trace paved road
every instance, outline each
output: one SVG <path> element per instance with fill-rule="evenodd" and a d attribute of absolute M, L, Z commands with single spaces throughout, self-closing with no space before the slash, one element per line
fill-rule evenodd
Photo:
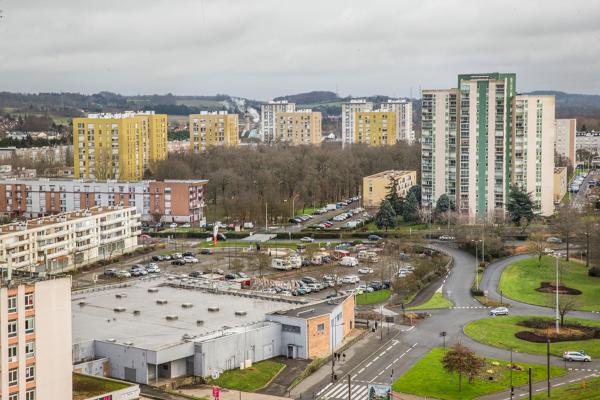
<path fill-rule="evenodd" d="M 460 340 L 482 356 L 504 359 L 508 359 L 509 355 L 507 350 L 495 348 L 473 341 L 463 333 L 464 325 L 473 320 L 487 317 L 489 311 L 470 296 L 470 286 L 475 276 L 475 258 L 468 253 L 436 244 L 433 247 L 444 250 L 454 258 L 455 264 L 447 278 L 442 281 L 442 290 L 445 296 L 454 303 L 453 309 L 432 310 L 432 317 L 423 321 L 416 327 L 401 327 L 400 331 L 367 357 L 349 360 L 345 373 L 340 382 L 332 384 L 329 378 L 325 377 L 306 391 L 306 393 L 316 393 L 316 396 L 302 396 L 302 398 L 333 399 L 348 399 L 347 375 L 351 375 L 352 400 L 367 399 L 366 391 L 369 383 L 390 384 L 405 372 L 417 361 L 434 347 L 442 346 L 443 340 L 440 336 L 440 332 L 446 332 L 446 343 L 453 343 Z M 480 282 L 480 287 L 488 292 L 490 298 L 499 300 L 500 296 L 497 292 L 497 286 L 502 270 L 511 263 L 526 256 L 515 256 L 492 263 L 487 269 Z M 511 301 L 511 315 L 553 315 L 553 309 Z M 585 371 L 572 371 L 565 380 L 579 379 L 586 374 L 600 373 L 600 363 L 596 361 L 583 365 L 574 363 L 568 367 L 575 369 L 586 367 Z M 546 364 L 546 357 L 515 352 L 512 357 L 516 363 L 525 363 Z M 600 315 L 586 312 L 573 312 L 571 316 L 592 319 L 600 319 Z M 564 366 L 563 362 L 560 358 L 552 356 L 551 365 Z M 499 394 L 493 399 L 503 399 L 507 396 Z M 552 383 L 560 385 L 563 381 L 558 380 Z"/>

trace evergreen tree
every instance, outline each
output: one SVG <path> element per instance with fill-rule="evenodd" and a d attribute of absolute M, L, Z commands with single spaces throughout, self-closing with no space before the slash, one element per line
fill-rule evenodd
<path fill-rule="evenodd" d="M 446 212 L 451 210 L 451 206 L 452 206 L 450 198 L 444 192 L 438 199 L 436 203 L 436 207 L 435 209 L 436 213 L 441 214 L 446 213 Z"/>
<path fill-rule="evenodd" d="M 414 192 L 410 192 L 404 204 L 403 210 L 403 214 L 402 214 L 404 221 L 409 223 L 417 221 L 419 219 L 418 204 L 417 198 Z"/>
<path fill-rule="evenodd" d="M 414 194 L 416 199 L 419 204 L 421 203 L 422 196 L 421 195 L 421 186 L 417 185 L 415 185 L 410 188 L 408 193 L 411 194 L 411 193 Z"/>
<path fill-rule="evenodd" d="M 380 206 L 380 208 L 375 217 L 375 223 L 379 229 L 385 228 L 386 232 L 390 227 L 392 228 L 396 226 L 396 214 L 393 207 L 388 200 L 383 200 Z"/>
<path fill-rule="evenodd" d="M 508 201 L 506 207 L 511 220 L 515 225 L 520 226 L 525 220 L 526 222 L 525 229 L 534 218 L 534 204 L 530 194 L 516 186 L 512 186 L 510 190 Z"/>
<path fill-rule="evenodd" d="M 398 179 L 394 178 L 390 178 L 390 185 L 386 187 L 388 189 L 388 193 L 385 198 L 389 201 L 395 211 L 396 215 L 401 215 L 403 210 L 403 206 L 405 199 L 398 195 L 397 189 L 398 183 Z"/>

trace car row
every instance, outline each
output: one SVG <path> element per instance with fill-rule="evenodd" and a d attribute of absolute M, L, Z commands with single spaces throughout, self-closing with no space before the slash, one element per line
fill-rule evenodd
<path fill-rule="evenodd" d="M 305 222 L 313 218 L 312 216 L 307 214 L 303 214 L 289 219 L 288 222 L 294 224 Z"/>
<path fill-rule="evenodd" d="M 317 215 L 321 215 L 326 213 L 349 205 L 354 202 L 358 201 L 361 198 L 358 196 L 354 196 L 337 203 L 333 203 L 321 208 L 314 211 L 313 214 Z"/>

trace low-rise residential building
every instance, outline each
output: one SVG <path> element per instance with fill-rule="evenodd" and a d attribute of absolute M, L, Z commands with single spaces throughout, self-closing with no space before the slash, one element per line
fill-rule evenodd
<path fill-rule="evenodd" d="M 366 112 L 373 111 L 373 102 L 368 102 L 364 99 L 352 99 L 348 102 L 342 103 L 342 144 L 345 145 L 355 143 L 356 115 L 357 112 Z"/>
<path fill-rule="evenodd" d="M 31 218 L 85 209 L 100 206 L 116 206 L 135 207 L 143 221 L 150 222 L 204 223 L 204 196 L 207 180 L 178 180 L 123 182 L 111 180 L 105 181 L 96 181 L 40 178 L 38 179 L 10 179 L 0 180 L 0 214 Z"/>
<path fill-rule="evenodd" d="M 576 159 L 575 148 L 576 129 L 577 121 L 575 118 L 570 119 L 556 119 L 556 129 L 555 150 L 557 154 L 569 160 L 572 166 L 575 166 Z"/>
<path fill-rule="evenodd" d="M 304 109 L 291 112 L 280 112 L 276 114 L 275 133 L 274 143 L 287 143 L 293 145 L 319 145 L 322 141 L 322 116 L 320 112 L 314 112 L 309 109 Z"/>
<path fill-rule="evenodd" d="M 196 152 L 203 151 L 212 146 L 235 146 L 239 144 L 239 126 L 238 128 L 239 119 L 238 114 L 229 114 L 224 111 L 218 111 L 216 112 L 203 112 L 199 114 L 193 114 L 189 115 L 190 150 Z"/>
<path fill-rule="evenodd" d="M 45 161 L 53 163 L 66 163 L 66 157 L 67 149 L 72 147 L 65 145 L 57 145 L 59 146 L 54 146 L 32 147 L 26 148 L 6 147 L 0 148 L 0 160 L 9 160 L 15 158 L 25 159 L 31 161 Z"/>
<path fill-rule="evenodd" d="M 566 167 L 556 167 L 554 170 L 554 203 L 559 204 L 567 192 L 567 186 L 568 182 L 567 169 Z"/>
<path fill-rule="evenodd" d="M 575 150 L 585 150 L 593 154 L 600 154 L 600 131 L 589 131 L 585 132 L 577 132 L 575 140 Z M 585 160 L 576 160 L 579 161 L 587 161 Z"/>
<path fill-rule="evenodd" d="M 363 191 L 362 198 L 364 207 L 379 207 L 381 203 L 389 192 L 391 186 L 395 181 L 397 193 L 401 197 L 406 197 L 410 188 L 416 184 L 416 171 L 387 170 L 369 176 L 363 177 Z"/>
<path fill-rule="evenodd" d="M 38 175 L 36 169 L 20 168 L 13 169 L 11 164 L 5 164 L 0 166 L 0 179 L 23 178 L 34 178 Z"/>
<path fill-rule="evenodd" d="M 295 103 L 290 103 L 286 100 L 281 100 L 279 101 L 269 101 L 268 103 L 261 105 L 260 126 L 260 135 L 265 143 L 271 143 L 275 140 L 276 128 L 276 114 L 283 112 L 293 112 L 296 110 Z"/>
<path fill-rule="evenodd" d="M 42 278 L 34 274 L 26 274 L 11 270 L 4 261 L 2 268 L 5 273 L 0 289 L 0 340 L 2 344 L 2 355 L 0 365 L 0 398 L 12 400 L 72 399 L 71 316 L 71 277 L 57 277 L 53 276 Z M 0 239 L 5 246 L 5 233 L 1 233 Z"/>
<path fill-rule="evenodd" d="M 0 226 L 0 257 L 9 269 L 53 273 L 66 271 L 120 254 L 129 253 L 138 247 L 137 237 L 141 234 L 140 216 L 134 207 L 119 207 L 95 207 L 84 210 L 58 214 L 54 216 L 43 217 Z"/>
<path fill-rule="evenodd" d="M 404 141 L 410 144 L 414 142 L 415 138 L 413 128 L 413 109 L 411 101 L 403 99 L 391 99 L 384 103 L 381 104 L 381 111 L 391 111 L 396 113 L 397 133 L 397 141 Z"/>
<path fill-rule="evenodd" d="M 391 145 L 397 143 L 397 132 L 396 113 L 389 111 L 371 111 L 367 112 L 357 112 L 355 118 L 355 138 L 354 143 L 364 144 L 372 146 Z"/>

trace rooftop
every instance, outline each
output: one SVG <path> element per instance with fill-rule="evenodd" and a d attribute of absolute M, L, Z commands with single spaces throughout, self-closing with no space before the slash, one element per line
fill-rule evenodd
<path fill-rule="evenodd" d="M 269 314 L 307 319 L 308 319 L 330 313 L 339 305 L 345 301 L 350 296 L 346 296 L 315 303 L 314 303 L 284 310 L 278 310 Z"/>
<path fill-rule="evenodd" d="M 163 181 L 152 180 L 132 181 L 106 180 L 76 179 L 65 177 L 54 177 L 50 178 L 46 177 L 39 177 L 35 178 L 8 178 L 1 182 L 0 183 L 21 182 L 41 183 L 46 182 L 74 182 L 94 184 L 102 184 L 106 183 L 119 184 L 132 184 L 141 185 L 156 182 L 163 182 L 167 183 L 171 182 L 176 183 L 208 183 L 208 180 L 204 179 L 166 179 Z M 62 167 L 66 169 L 70 167 Z"/>
<path fill-rule="evenodd" d="M 204 335 L 220 333 L 224 330 L 263 321 L 265 314 L 294 306 L 289 303 L 223 294 L 214 294 L 203 291 L 159 285 L 166 282 L 163 278 L 151 281 L 138 281 L 132 286 L 74 295 L 72 299 L 73 335 L 73 342 L 78 343 L 94 340 L 109 341 L 123 344 L 130 343 L 136 347 L 151 350 L 157 350 L 184 342 L 184 335 L 189 339 Z M 208 307 L 218 307 L 218 311 L 209 311 Z M 239 311 L 243 315 L 235 315 Z"/>
<path fill-rule="evenodd" d="M 393 176 L 397 177 L 414 173 L 416 173 L 416 171 L 403 170 L 387 170 L 364 177 L 366 178 L 375 178 Z"/>
<path fill-rule="evenodd" d="M 139 112 L 131 111 L 125 111 L 122 113 L 92 113 L 88 114 L 87 118 L 92 119 L 121 119 L 130 118 L 138 116 L 151 115 L 155 115 L 155 111 L 137 111 Z"/>

